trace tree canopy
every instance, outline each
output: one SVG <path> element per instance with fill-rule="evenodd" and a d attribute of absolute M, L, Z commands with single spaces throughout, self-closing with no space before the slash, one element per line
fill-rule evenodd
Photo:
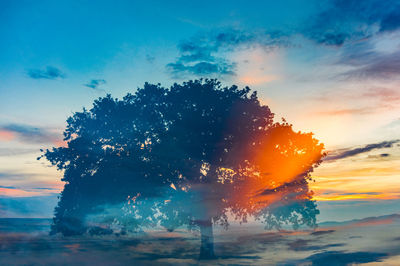
<path fill-rule="evenodd" d="M 256 93 L 247 88 L 240 89 L 236 86 L 224 87 L 219 81 L 206 79 L 174 84 L 169 88 L 147 83 L 133 94 L 128 94 L 122 99 L 114 99 L 111 95 L 95 100 L 92 109 L 74 113 L 68 120 L 64 135 L 67 146 L 53 148 L 44 152 L 43 156 L 64 173 L 62 181 L 66 182 L 56 209 L 52 231 L 67 234 L 78 234 L 86 232 L 90 226 L 91 216 L 101 213 L 110 223 L 133 228 L 160 224 L 171 231 L 184 224 L 191 227 L 218 224 L 227 227 L 231 218 L 245 223 L 250 216 L 265 222 L 267 228 L 280 228 L 283 224 L 315 226 L 318 212 L 309 187 L 310 174 L 324 156 L 323 145 L 309 133 L 295 132 L 287 121 L 274 122 L 274 115 L 268 107 L 260 103 Z"/>

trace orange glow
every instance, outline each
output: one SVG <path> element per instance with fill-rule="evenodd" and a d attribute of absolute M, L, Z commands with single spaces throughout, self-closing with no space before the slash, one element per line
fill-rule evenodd
<path fill-rule="evenodd" d="M 308 188 L 307 180 L 313 167 L 317 166 L 323 154 L 323 144 L 321 144 L 309 134 L 293 131 L 290 125 L 284 124 L 280 124 L 271 128 L 269 132 L 260 139 L 255 152 L 250 151 L 250 154 L 256 154 L 249 158 L 250 164 L 256 166 L 253 168 L 244 168 L 242 171 L 245 177 L 243 181 L 236 187 L 231 200 L 238 209 L 245 209 L 251 212 L 256 212 L 272 204 L 279 202 L 285 202 L 311 199 L 312 195 Z"/>
<path fill-rule="evenodd" d="M 5 130 L 0 130 L 0 141 L 10 141 L 14 139 L 15 138 L 15 134 L 13 132 Z"/>
<path fill-rule="evenodd" d="M 377 195 L 363 194 L 357 194 L 353 195 L 338 195 L 330 196 L 332 195 L 324 196 L 314 196 L 313 199 L 319 201 L 334 201 L 347 200 L 366 199 L 379 199 L 384 200 L 399 199 L 400 195 L 382 194 Z"/>

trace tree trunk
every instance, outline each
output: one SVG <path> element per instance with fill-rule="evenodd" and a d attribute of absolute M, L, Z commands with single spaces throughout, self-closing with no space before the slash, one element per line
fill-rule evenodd
<path fill-rule="evenodd" d="M 198 223 L 200 228 L 201 238 L 200 257 L 198 258 L 203 259 L 213 259 L 215 258 L 214 251 L 214 246 L 213 231 L 211 219 L 205 221 L 201 221 Z"/>

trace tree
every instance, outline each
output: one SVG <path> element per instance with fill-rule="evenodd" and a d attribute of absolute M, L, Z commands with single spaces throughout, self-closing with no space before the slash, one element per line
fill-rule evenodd
<path fill-rule="evenodd" d="M 212 225 L 218 224 L 228 228 L 230 218 L 244 223 L 251 216 L 265 223 L 267 228 L 280 228 L 283 224 L 315 226 L 318 211 L 308 186 L 313 168 L 319 165 L 323 156 L 323 145 L 309 133 L 295 132 L 286 121 L 279 123 L 273 121 L 274 115 L 267 106 L 261 104 L 255 91 L 251 93 L 249 88 L 240 89 L 236 86 L 224 87 L 216 80 L 205 79 L 175 84 L 169 88 L 147 83 L 134 94 L 128 94 L 121 101 L 108 95 L 95 101 L 92 109 L 74 113 L 68 120 L 64 134 L 67 147 L 60 147 L 45 151 L 43 156 L 64 173 L 62 180 L 66 183 L 56 208 L 52 232 L 66 235 L 86 233 L 101 218 L 111 224 L 120 226 L 123 231 L 144 226 L 160 225 L 171 231 L 184 224 L 192 228 L 200 227 L 201 237 L 200 258 L 214 258 Z M 90 232 L 105 232 L 100 230 Z"/>

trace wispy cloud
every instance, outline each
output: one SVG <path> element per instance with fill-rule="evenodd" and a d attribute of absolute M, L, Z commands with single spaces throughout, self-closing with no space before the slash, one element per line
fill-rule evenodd
<path fill-rule="evenodd" d="M 320 115 L 336 116 L 337 115 L 352 115 L 356 114 L 361 115 L 373 113 L 376 110 L 374 110 L 369 107 L 364 107 L 360 108 L 354 108 L 338 109 L 334 110 L 318 111 L 317 113 Z"/>
<path fill-rule="evenodd" d="M 360 58 L 354 57 L 352 61 L 349 61 L 351 64 L 360 66 L 358 68 L 348 71 L 340 75 L 346 78 L 359 79 L 398 79 L 400 72 L 400 51 L 390 53 L 374 53 L 370 52 L 368 56 L 361 58 L 362 54 L 360 54 Z"/>
<path fill-rule="evenodd" d="M 0 172 L 0 197 L 15 197 L 34 196 L 47 195 L 55 193 L 59 193 L 62 189 L 64 184 L 60 181 L 56 180 L 52 180 L 53 176 L 51 175 L 41 174 L 26 172 L 20 172 L 7 171 L 3 172 Z"/>
<path fill-rule="evenodd" d="M 377 143 L 372 144 L 368 144 L 362 147 L 356 148 L 352 148 L 342 149 L 335 151 L 330 152 L 327 157 L 324 158 L 324 161 L 330 161 L 342 159 L 355 156 L 364 153 L 377 149 L 389 148 L 393 147 L 393 144 L 400 142 L 399 138 L 398 140 L 385 141 Z"/>
<path fill-rule="evenodd" d="M 4 148 L 0 150 L 0 157 L 16 156 L 26 154 L 31 154 L 39 152 L 39 150 L 37 149 L 19 148 Z M 8 141 L 12 139 L 2 139 L 0 136 L 0 141 L 4 141 L 4 140 Z M 0 131 L 0 135 L 2 132 L 4 131 Z M 14 133 L 9 133 L 12 134 Z"/>
<path fill-rule="evenodd" d="M 313 111 L 313 114 L 327 116 L 361 115 L 366 115 L 378 113 L 384 111 L 392 110 L 398 107 L 400 103 L 400 91 L 394 88 L 386 87 L 369 87 L 358 90 L 339 90 L 324 94 L 313 98 L 318 102 L 323 103 L 322 110 Z M 327 108 L 332 103 L 337 103 L 343 106 L 343 103 L 351 103 L 351 106 L 347 107 Z"/>
<path fill-rule="evenodd" d="M 27 73 L 30 78 L 37 79 L 51 79 L 51 80 L 59 78 L 65 78 L 65 74 L 62 71 L 55 67 L 51 66 L 47 66 L 45 70 L 41 69 L 29 69 Z"/>
<path fill-rule="evenodd" d="M 8 124 L 4 125 L 0 125 L 0 136 L 8 136 L 5 138 L 0 137 L 0 141 L 8 141 L 16 139 L 17 140 L 28 143 L 52 143 L 56 145 L 62 145 L 62 136 L 54 133 L 46 129 L 24 124 Z"/>

